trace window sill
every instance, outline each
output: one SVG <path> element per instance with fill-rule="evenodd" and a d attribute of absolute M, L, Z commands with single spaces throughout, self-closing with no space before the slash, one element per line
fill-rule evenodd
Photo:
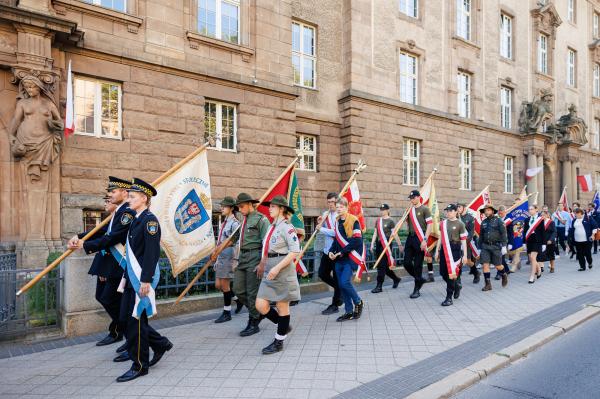
<path fill-rule="evenodd" d="M 138 33 L 139 29 L 143 22 L 143 18 L 132 15 L 93 4 L 89 4 L 79 0 L 52 0 L 52 2 L 55 7 L 57 14 L 65 16 L 68 9 L 104 18 L 127 26 L 127 30 L 131 33 Z"/>
<path fill-rule="evenodd" d="M 459 44 L 464 46 L 465 47 L 473 49 L 479 51 L 481 50 L 481 47 L 475 43 L 469 40 L 468 40 L 456 35 L 455 35 L 451 37 L 453 38 L 452 39 L 455 44 Z"/>
<path fill-rule="evenodd" d="M 211 150 L 220 152 L 231 153 L 237 153 L 237 150 L 233 149 L 221 149 L 214 147 L 210 147 L 210 146 L 206 148 L 209 150 Z"/>
<path fill-rule="evenodd" d="M 500 61 L 510 65 L 514 65 L 515 64 L 515 60 L 512 58 L 507 58 L 501 55 L 500 54 L 499 59 Z"/>
<path fill-rule="evenodd" d="M 315 87 L 311 87 L 305 86 L 298 84 L 294 83 L 294 86 L 299 88 L 313 91 L 318 92 L 319 90 Z"/>
<path fill-rule="evenodd" d="M 87 137 L 99 139 L 105 139 L 122 141 L 123 140 L 122 136 L 117 136 L 119 137 L 113 136 L 104 136 L 93 134 L 83 133 L 79 132 L 75 132 L 74 131 L 73 136 Z"/>
<path fill-rule="evenodd" d="M 568 86 L 567 84 L 566 89 L 571 91 L 575 93 L 578 93 L 579 91 L 577 87 L 578 86 Z"/>
<path fill-rule="evenodd" d="M 544 79 L 552 82 L 555 80 L 554 77 L 548 74 L 538 71 L 536 71 L 535 74 L 540 77 Z"/>
<path fill-rule="evenodd" d="M 410 23 L 413 23 L 417 25 L 422 26 L 422 18 L 420 17 L 413 17 L 401 12 L 402 11 L 398 11 L 398 19 L 400 19 L 406 21 Z"/>
<path fill-rule="evenodd" d="M 255 55 L 255 50 L 244 46 L 227 42 L 217 39 L 201 35 L 197 33 L 191 31 L 187 31 L 186 36 L 189 42 L 189 46 L 193 49 L 198 49 L 200 45 L 205 45 L 210 47 L 217 48 L 239 54 L 242 56 L 242 61 L 249 62 L 251 57 Z"/>

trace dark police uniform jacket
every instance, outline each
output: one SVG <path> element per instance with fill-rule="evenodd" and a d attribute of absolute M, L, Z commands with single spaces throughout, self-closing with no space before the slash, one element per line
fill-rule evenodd
<path fill-rule="evenodd" d="M 145 283 L 151 283 L 153 278 L 160 255 L 160 243 L 161 231 L 157 217 L 147 209 L 138 214 L 130 224 L 128 235 L 129 244 L 142 270 L 140 278 L 140 282 Z M 125 272 L 125 278 L 129 280 L 128 274 Z M 127 285 L 131 288 L 131 283 L 128 281 Z"/>
<path fill-rule="evenodd" d="M 487 217 L 482 220 L 480 230 L 478 247 L 482 248 L 492 246 L 501 247 L 507 245 L 507 230 L 501 218 L 495 215 L 490 218 Z"/>

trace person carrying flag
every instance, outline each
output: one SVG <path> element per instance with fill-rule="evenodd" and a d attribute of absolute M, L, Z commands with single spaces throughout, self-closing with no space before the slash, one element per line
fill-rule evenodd
<path fill-rule="evenodd" d="M 458 299 L 462 288 L 461 279 L 460 281 L 462 262 L 467 261 L 467 246 L 466 242 L 468 234 L 466 229 L 464 223 L 457 219 L 457 211 L 458 207 L 454 204 L 450 204 L 445 208 L 446 220 L 440 221 L 440 238 L 437 242 L 435 254 L 435 259 L 439 262 L 440 274 L 446 283 L 446 297 L 441 306 L 449 306 L 453 304 L 453 298 Z"/>
<path fill-rule="evenodd" d="M 422 276 L 424 256 L 427 249 L 427 242 L 432 230 L 432 217 L 430 209 L 426 206 L 422 205 L 420 192 L 417 190 L 412 190 L 408 197 L 410 201 L 411 207 L 409 215 L 408 234 L 404 247 L 404 265 L 405 269 L 414 279 L 414 290 L 410 296 L 411 300 L 420 297 L 420 290 L 426 280 Z"/>
<path fill-rule="evenodd" d="M 469 274 L 473 275 L 473 284 L 478 284 L 480 281 L 480 273 L 475 264 L 477 256 L 476 249 L 477 251 L 476 244 L 474 237 L 475 229 L 475 219 L 467 210 L 466 204 L 458 202 L 457 205 L 457 212 L 460 219 L 463 223 L 467 231 L 467 254 L 466 252 L 467 261 L 463 263 L 470 268 Z"/>
<path fill-rule="evenodd" d="M 502 255 L 507 254 L 507 236 L 505 224 L 497 215 L 497 211 L 492 204 L 487 204 L 480 209 L 480 213 L 484 213 L 485 217 L 481 223 L 479 238 L 480 257 L 483 269 L 485 284 L 481 291 L 488 291 L 492 290 L 490 275 L 490 265 L 493 265 L 500 272 L 502 281 L 502 287 L 506 287 L 508 283 L 508 276 L 502 264 Z"/>
<path fill-rule="evenodd" d="M 548 261 L 550 266 L 549 272 L 554 274 L 555 270 L 556 246 L 557 234 L 557 230 L 554 222 L 551 217 L 550 213 L 547 211 L 542 211 L 541 215 L 544 220 L 544 242 L 546 246 L 546 250 L 541 255 L 538 255 L 538 259 L 541 263 L 541 270 L 544 270 L 543 262 Z"/>
<path fill-rule="evenodd" d="M 379 206 L 381 216 L 377 219 L 375 228 L 371 243 L 371 252 L 375 254 L 376 260 L 380 256 L 395 226 L 394 222 L 389 215 L 389 205 L 384 203 Z M 377 266 L 377 286 L 370 292 L 375 293 L 382 293 L 382 288 L 386 275 L 393 280 L 393 289 L 397 288 L 402 278 L 397 277 L 392 268 L 396 264 L 390 247 L 386 252 L 386 256 L 384 256 Z M 403 248 L 397 234 L 393 236 L 399 247 Z"/>
<path fill-rule="evenodd" d="M 532 284 L 541 277 L 541 265 L 538 264 L 538 254 L 546 250 L 546 245 L 544 241 L 544 235 L 545 237 L 543 218 L 538 213 L 538 209 L 537 205 L 533 204 L 529 206 L 529 213 L 530 217 L 525 220 L 524 230 L 525 232 L 525 243 L 531 267 L 529 283 Z"/>

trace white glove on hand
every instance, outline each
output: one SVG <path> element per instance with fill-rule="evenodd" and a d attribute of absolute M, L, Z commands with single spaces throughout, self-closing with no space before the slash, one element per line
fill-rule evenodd
<path fill-rule="evenodd" d="M 504 255 L 507 253 L 507 249 L 506 246 L 503 246 L 501 250 L 501 254 Z"/>
<path fill-rule="evenodd" d="M 513 246 L 509 244 L 508 247 L 509 252 L 511 249 L 512 251 Z"/>
<path fill-rule="evenodd" d="M 546 245 L 542 245 L 542 251 L 543 253 L 546 249 Z"/>

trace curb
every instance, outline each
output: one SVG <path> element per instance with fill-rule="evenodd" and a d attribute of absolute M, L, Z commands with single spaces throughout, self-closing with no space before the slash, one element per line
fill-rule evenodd
<path fill-rule="evenodd" d="M 498 370 L 527 355 L 543 345 L 560 336 L 600 313 L 600 302 L 587 305 L 582 309 L 544 329 L 510 346 L 488 356 L 475 363 L 413 393 L 406 397 L 406 399 L 446 399 L 473 385 Z"/>

